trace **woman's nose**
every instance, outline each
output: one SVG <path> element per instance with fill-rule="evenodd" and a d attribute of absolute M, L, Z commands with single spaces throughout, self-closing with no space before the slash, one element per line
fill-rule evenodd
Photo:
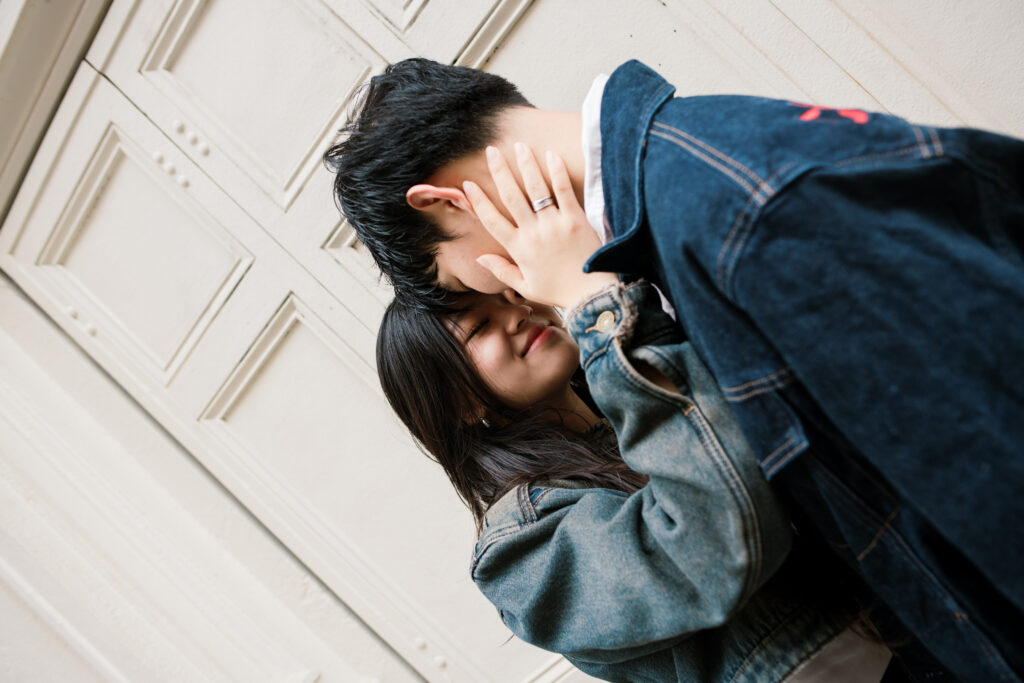
<path fill-rule="evenodd" d="M 533 313 L 533 309 L 528 305 L 523 303 L 514 305 L 510 304 L 506 306 L 507 312 L 507 328 L 509 333 L 515 333 L 529 318 Z"/>

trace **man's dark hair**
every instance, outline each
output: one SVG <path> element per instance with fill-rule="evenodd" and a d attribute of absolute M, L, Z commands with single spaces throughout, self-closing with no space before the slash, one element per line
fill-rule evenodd
<path fill-rule="evenodd" d="M 415 184 L 423 182 L 445 164 L 482 149 L 495 140 L 498 115 L 509 107 L 530 105 L 515 86 L 504 78 L 472 68 L 447 65 L 414 57 L 391 65 L 364 86 L 361 101 L 341 132 L 344 139 L 324 153 L 325 165 L 335 173 L 334 193 L 337 204 L 375 260 L 385 277 L 405 299 L 432 310 L 451 303 L 451 296 L 436 284 L 435 254 L 440 243 L 449 239 L 427 216 L 408 205 L 405 192 Z"/>

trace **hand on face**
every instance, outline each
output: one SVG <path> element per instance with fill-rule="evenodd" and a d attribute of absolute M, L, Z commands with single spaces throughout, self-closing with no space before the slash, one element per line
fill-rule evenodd
<path fill-rule="evenodd" d="M 503 156 L 495 147 L 487 147 L 488 166 L 501 201 L 516 223 L 509 222 L 475 183 L 465 181 L 464 190 L 482 224 L 507 251 L 512 261 L 496 254 L 485 254 L 476 260 L 491 272 L 501 281 L 527 298 L 539 302 L 568 308 L 617 279 L 612 273 L 583 273 L 583 267 L 587 259 L 601 244 L 577 201 L 563 160 L 550 152 L 546 155 L 552 186 L 550 190 L 530 149 L 518 142 L 516 146 L 517 162 L 526 190 L 525 196 Z M 535 212 L 530 203 L 553 196 L 554 203 Z"/>

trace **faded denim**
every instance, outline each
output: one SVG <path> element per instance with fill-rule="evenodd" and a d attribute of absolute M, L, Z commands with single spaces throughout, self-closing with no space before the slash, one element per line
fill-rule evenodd
<path fill-rule="evenodd" d="M 563 654 L 583 671 L 611 681 L 728 681 L 758 683 L 781 680 L 840 631 L 850 619 L 763 586 L 781 566 L 793 539 L 789 520 L 767 483 L 722 394 L 689 343 L 682 340 L 674 323 L 662 312 L 656 291 L 644 283 L 607 289 L 569 314 L 566 326 L 578 344 L 592 396 L 612 426 L 624 459 L 633 469 L 650 475 L 649 485 L 632 495 L 609 489 L 584 488 L 571 481 L 540 482 L 515 488 L 489 509 L 474 554 L 471 576 L 511 630 L 524 641 Z M 633 369 L 634 360 L 643 359 L 674 381 L 683 395 L 673 395 L 653 385 Z M 610 312 L 615 320 L 610 328 L 597 322 Z"/>
<path fill-rule="evenodd" d="M 642 63 L 629 62 L 614 72 L 605 89 L 601 112 L 602 162 L 607 221 L 616 238 L 593 256 L 587 268 L 643 275 L 660 285 L 675 305 L 681 325 L 723 389 L 766 475 L 795 500 L 805 518 L 943 664 L 965 681 L 1017 681 L 1024 670 L 1020 633 L 1024 632 L 1024 418 L 1024 142 L 980 131 L 923 127 L 883 114 L 817 108 L 783 101 L 735 96 L 672 98 L 674 88 Z"/>

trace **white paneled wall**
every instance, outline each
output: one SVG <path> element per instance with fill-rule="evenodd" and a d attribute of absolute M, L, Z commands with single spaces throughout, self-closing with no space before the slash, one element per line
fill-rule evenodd
<path fill-rule="evenodd" d="M 528 97 L 540 107 L 577 109 L 596 71 L 609 72 L 625 59 L 638 58 L 655 68 L 678 87 L 677 94 L 744 93 L 887 111 L 925 123 L 982 127 L 1024 137 L 1024 25 L 1024 4 L 1017 0 L 994 0 L 982 3 L 954 0 L 648 0 L 633 3 L 591 2 L 582 13 L 577 3 L 564 0 L 535 1 L 487 67 L 522 85 Z"/>
<path fill-rule="evenodd" d="M 439 470 L 412 446 L 381 397 L 373 369 L 374 331 L 388 295 L 330 199 L 330 179 L 318 159 L 346 114 L 355 87 L 390 61 L 417 54 L 490 69 L 515 80 L 538 107 L 577 109 L 594 75 L 639 57 L 677 84 L 679 95 L 738 92 L 891 112 L 930 123 L 976 125 L 1024 137 L 1024 4 L 1019 1 L 905 0 L 588 0 L 114 0 L 83 64 L 75 61 L 104 3 L 67 0 L 59 20 L 48 2 L 6 0 L 0 4 L 0 87 L 25 95 L 0 100 L 0 207 L 5 207 L 70 72 L 78 70 L 0 232 L 0 266 L 40 309 L 0 279 L 0 678 L 7 680 L 539 681 L 584 680 L 563 661 L 513 640 L 467 576 L 473 525 Z"/>
<path fill-rule="evenodd" d="M 5 278 L 0 278 L 0 600 L 6 607 L 0 611 L 0 679 L 7 681 L 317 681 L 419 680 L 413 672 L 231 496 Z"/>

